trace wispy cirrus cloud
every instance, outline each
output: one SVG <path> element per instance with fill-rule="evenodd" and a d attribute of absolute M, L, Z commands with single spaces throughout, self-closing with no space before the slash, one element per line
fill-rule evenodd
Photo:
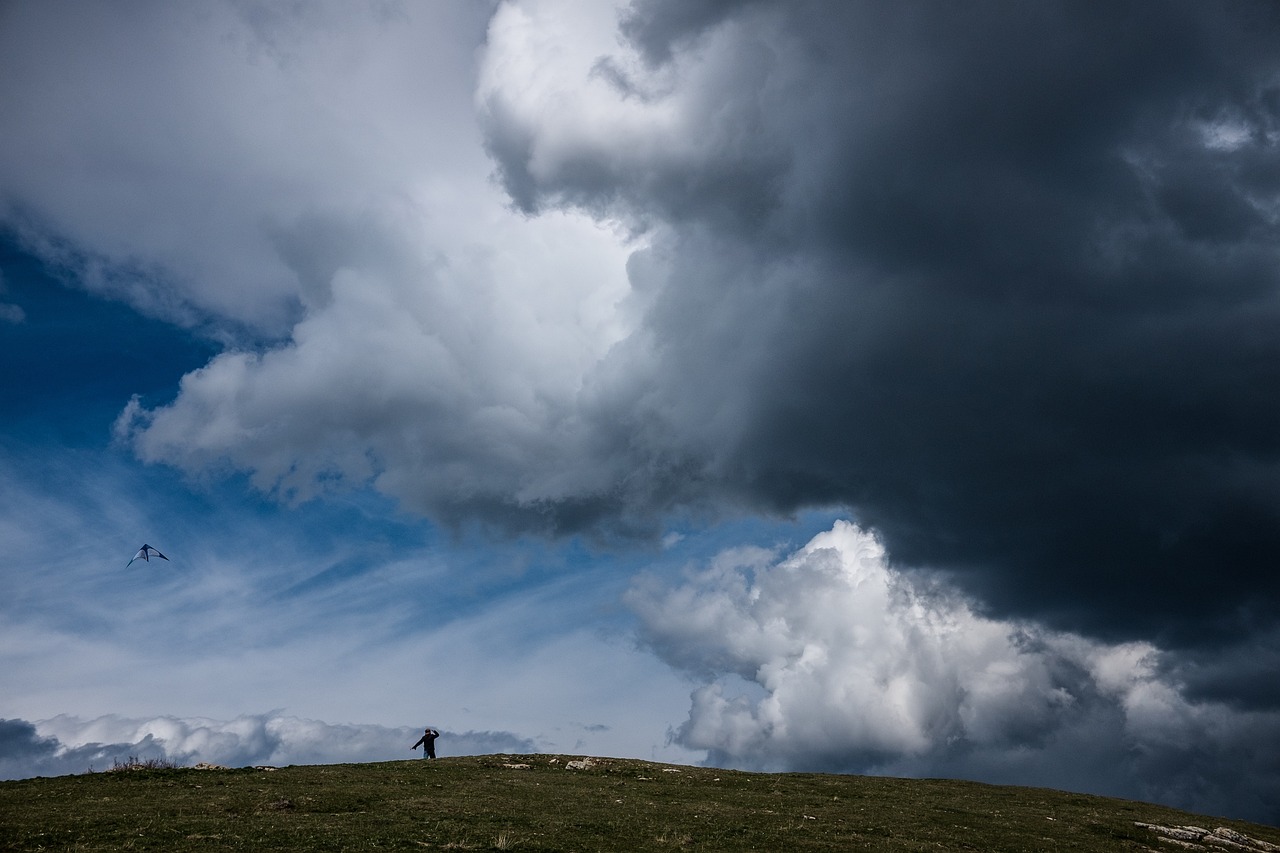
<path fill-rule="evenodd" d="M 357 500 L 293 509 L 228 499 L 227 483 L 188 493 L 170 470 L 134 468 L 86 450 L 37 456 L 0 457 L 0 538 L 7 546 L 1 574 L 7 594 L 0 604 L 0 667 L 7 673 L 3 716 L 38 722 L 75 710 L 79 717 L 235 719 L 253 705 L 270 705 L 290 716 L 401 728 L 435 723 L 439 729 L 512 732 L 547 752 L 586 749 L 691 758 L 687 749 L 664 746 L 666 729 L 688 693 L 682 680 L 633 646 L 616 603 L 627 577 L 608 566 L 571 566 L 546 542 L 512 543 L 500 549 L 481 542 L 436 537 L 415 524 L 394 525 L 386 502 Z M 171 559 L 125 566 L 141 530 Z M 638 682 L 649 686 L 642 702 L 629 692 Z M 49 489 L 49 482 L 74 482 L 71 492 Z"/>

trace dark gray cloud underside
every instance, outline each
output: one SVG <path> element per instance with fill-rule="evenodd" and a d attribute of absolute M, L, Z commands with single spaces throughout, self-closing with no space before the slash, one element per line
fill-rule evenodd
<path fill-rule="evenodd" d="M 649 63 L 678 62 L 717 38 L 738 41 L 737 66 L 699 82 L 715 110 L 699 128 L 696 155 L 664 158 L 621 157 L 587 145 L 531 167 L 536 131 L 488 113 L 489 146 L 514 197 L 527 209 L 566 203 L 664 224 L 632 271 L 633 286 L 653 294 L 645 339 L 656 355 L 650 392 L 603 405 L 597 420 L 633 453 L 641 433 L 680 435 L 700 461 L 682 500 L 711 494 L 782 512 L 819 503 L 845 503 L 882 534 L 896 564 L 949 571 L 998 614 L 1027 616 L 1108 637 L 1152 637 L 1172 646 L 1226 644 L 1272 621 L 1280 585 L 1280 127 L 1280 24 L 1273 4 L 1170 4 L 1154 16 L 1141 4 L 681 3 L 634 2 L 622 30 Z"/>
<path fill-rule="evenodd" d="M 0 780 L 38 776 L 53 776 L 107 770 L 117 763 L 127 763 L 132 757 L 144 760 L 166 758 L 164 747 L 149 735 L 137 743 L 121 744 L 107 744 L 93 743 L 67 748 L 55 737 L 41 737 L 32 723 L 19 719 L 2 719 L 0 723 Z"/>

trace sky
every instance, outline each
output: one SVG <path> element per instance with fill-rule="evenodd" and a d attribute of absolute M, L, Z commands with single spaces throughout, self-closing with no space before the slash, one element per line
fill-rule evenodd
<path fill-rule="evenodd" d="M 843 0 L 456 0 L 341 2 L 17 2 L 0 4 L 0 674 L 0 778 L 77 773 L 132 756 L 243 765 L 403 759 L 423 726 L 441 729 L 439 755 L 537 751 L 620 756 L 748 769 L 964 778 L 1108 794 L 1280 824 L 1280 62 L 1280 13 L 1272 3 L 850 2 Z M 126 564 L 144 542 L 169 557 Z"/>

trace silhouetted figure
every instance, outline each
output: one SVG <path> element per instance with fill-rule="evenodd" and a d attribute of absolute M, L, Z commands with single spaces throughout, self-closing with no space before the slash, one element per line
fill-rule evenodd
<path fill-rule="evenodd" d="M 425 759 L 436 759 L 434 743 L 440 733 L 436 730 L 432 728 L 426 728 L 423 735 L 410 749 L 416 749 L 419 745 L 423 746 Z"/>

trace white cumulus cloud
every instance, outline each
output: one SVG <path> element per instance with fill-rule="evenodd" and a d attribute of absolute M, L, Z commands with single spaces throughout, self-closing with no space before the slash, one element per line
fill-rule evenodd
<path fill-rule="evenodd" d="M 301 500 L 331 488 L 374 485 L 410 509 L 450 517 L 474 513 L 519 516 L 516 526 L 541 526 L 544 504 L 609 492 L 626 468 L 593 444 L 577 398 L 599 361 L 635 326 L 625 265 L 635 237 L 579 211 L 526 218 L 493 180 L 474 111 L 477 64 L 491 7 L 468 2 L 360 7 L 328 2 L 304 7 L 225 2 L 195 10 L 144 1 L 127 14 L 53 4 L 6 10 L 0 33 L 0 100 L 14 130 L 0 141 L 0 224 L 73 283 L 129 302 L 141 311 L 200 329 L 226 342 L 226 351 L 185 377 L 174 401 L 158 407 L 126 406 L 116 431 L 142 458 L 193 471 L 231 467 L 249 472 L 262 490 Z M 0 306 L 0 318 L 18 321 L 17 307 Z"/>
<path fill-rule="evenodd" d="M 1258 769 L 1277 758 L 1273 747 L 1251 751 L 1251 746 L 1278 741 L 1280 715 L 1242 712 L 1187 698 L 1161 673 L 1161 650 L 1148 643 L 1108 644 L 1029 625 L 986 618 L 950 590 L 893 571 L 878 539 L 845 521 L 785 557 L 759 548 L 728 550 L 675 586 L 650 575 L 633 586 L 627 600 L 641 619 L 643 639 L 662 659 L 700 679 L 687 720 L 675 735 L 689 749 L 706 749 L 712 763 L 760 769 L 820 769 L 918 776 L 955 775 L 1001 782 L 1050 785 L 1147 798 L 1218 811 L 1235 798 L 1263 817 L 1278 791 L 1240 785 L 1241 770 Z"/>

